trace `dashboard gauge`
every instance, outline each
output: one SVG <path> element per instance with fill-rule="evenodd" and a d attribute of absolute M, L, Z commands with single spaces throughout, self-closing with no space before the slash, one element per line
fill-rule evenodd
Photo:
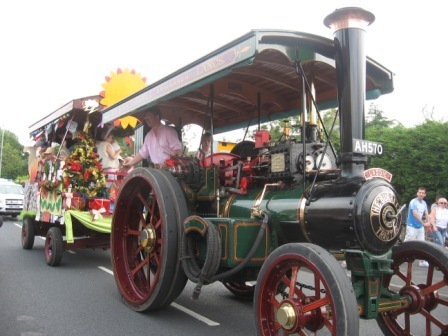
<path fill-rule="evenodd" d="M 320 170 L 328 170 L 333 168 L 331 159 L 329 155 L 324 153 L 321 153 L 317 155 L 316 160 L 316 166 L 318 169 L 320 164 Z M 321 162 L 322 159 L 322 164 Z"/>

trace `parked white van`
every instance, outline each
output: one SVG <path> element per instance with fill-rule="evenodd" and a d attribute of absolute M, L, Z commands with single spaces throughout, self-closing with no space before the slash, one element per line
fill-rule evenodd
<path fill-rule="evenodd" d="M 21 185 L 15 183 L 9 180 L 5 179 L 0 179 L 0 216 L 11 216 L 15 218 L 21 213 L 23 209 L 24 195 L 24 191 Z M 3 221 L 3 217 L 0 220 Z"/>

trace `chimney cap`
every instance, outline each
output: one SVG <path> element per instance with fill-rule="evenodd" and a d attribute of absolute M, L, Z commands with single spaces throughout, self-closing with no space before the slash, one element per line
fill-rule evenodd
<path fill-rule="evenodd" d="M 327 16 L 324 20 L 324 24 L 335 31 L 342 29 L 351 28 L 359 28 L 365 30 L 365 28 L 375 21 L 375 16 L 370 12 L 363 9 L 359 7 L 347 7 L 345 8 L 337 9 L 332 13 Z"/>

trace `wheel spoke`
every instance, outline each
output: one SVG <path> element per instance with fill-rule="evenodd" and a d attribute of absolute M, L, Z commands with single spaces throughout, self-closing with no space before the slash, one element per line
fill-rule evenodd
<path fill-rule="evenodd" d="M 135 249 L 134 255 L 137 255 L 143 251 L 144 247 L 140 245 L 139 244 L 136 250 Z"/>
<path fill-rule="evenodd" d="M 298 298 L 304 299 L 303 298 L 307 297 L 306 296 L 300 289 L 295 286 L 296 282 L 292 282 L 286 275 L 282 277 L 281 282 L 282 282 L 287 286 L 285 287 L 289 288 L 292 286 L 294 286 L 294 294 L 296 294 Z M 292 295 L 291 297 L 293 297 Z"/>
<path fill-rule="evenodd" d="M 132 270 L 131 271 L 132 278 L 136 279 L 135 278 L 135 274 L 140 270 L 147 264 L 149 259 L 148 258 L 148 257 L 144 259 Z"/>
<path fill-rule="evenodd" d="M 140 231 L 129 229 L 126 231 L 126 235 L 131 236 L 138 236 L 136 237 L 140 236 Z"/>
<path fill-rule="evenodd" d="M 297 277 L 298 267 L 293 267 L 291 276 L 291 280 L 289 286 L 289 296 L 291 299 L 294 295 L 296 288 Z"/>
<path fill-rule="evenodd" d="M 324 321 L 324 323 L 327 329 L 331 331 L 333 331 L 334 327 L 334 325 L 332 319 L 325 318 Z"/>
<path fill-rule="evenodd" d="M 320 297 L 320 277 L 316 275 L 315 275 L 314 279 L 315 295 L 316 299 L 319 299 Z"/>
<path fill-rule="evenodd" d="M 152 253 L 149 255 L 151 260 L 155 263 L 155 266 L 159 267 L 160 263 L 159 254 L 157 253 Z"/>
<path fill-rule="evenodd" d="M 429 265 L 428 270 L 426 284 L 430 285 L 432 283 L 434 274 L 434 267 L 433 265 Z"/>
<path fill-rule="evenodd" d="M 271 296 L 270 298 L 270 302 L 276 310 L 277 309 L 278 309 L 280 305 L 280 303 L 276 298 L 275 296 Z"/>
<path fill-rule="evenodd" d="M 322 298 L 322 299 L 312 302 L 309 304 L 303 306 L 303 311 L 304 313 L 309 312 L 313 310 L 317 309 L 320 307 L 325 306 L 330 304 L 330 300 L 327 298 Z"/>
<path fill-rule="evenodd" d="M 139 193 L 138 191 L 137 196 L 138 198 L 142 203 L 147 210 L 149 210 L 151 207 L 147 200 L 143 196 L 140 191 Z"/>
<path fill-rule="evenodd" d="M 160 227 L 162 223 L 162 219 L 160 218 L 158 218 L 157 222 L 153 224 L 154 228 L 154 229 L 158 230 Z M 152 217 L 151 220 L 152 222 Z"/>
<path fill-rule="evenodd" d="M 423 295 L 427 295 L 444 287 L 448 285 L 448 280 L 443 280 L 439 282 L 429 286 L 429 287 L 423 289 L 422 291 Z M 428 285 L 430 284 L 429 282 Z"/>
<path fill-rule="evenodd" d="M 430 323 L 432 322 L 442 330 L 446 327 L 444 323 L 443 323 L 438 319 L 427 311 L 423 309 L 420 313 L 426 318 L 426 322 L 427 326 L 431 327 Z"/>
<path fill-rule="evenodd" d="M 404 279 L 406 283 L 408 286 L 412 284 L 412 275 L 413 263 L 409 262 L 407 266 L 407 271 L 406 278 Z"/>
<path fill-rule="evenodd" d="M 448 307 L 448 300 L 443 299 L 439 297 L 437 301 L 439 304 L 443 305 Z"/>
<path fill-rule="evenodd" d="M 410 314 L 406 312 L 404 314 L 405 325 L 405 329 L 404 330 L 406 334 L 406 335 L 410 335 Z"/>

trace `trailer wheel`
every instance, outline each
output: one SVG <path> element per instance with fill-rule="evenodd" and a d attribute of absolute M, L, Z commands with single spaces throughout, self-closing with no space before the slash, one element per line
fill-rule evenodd
<path fill-rule="evenodd" d="M 34 221 L 30 218 L 24 218 L 23 221 L 22 225 L 22 229 L 21 240 L 23 249 L 32 249 L 34 244 L 35 236 L 35 232 Z"/>
<path fill-rule="evenodd" d="M 394 247 L 392 251 L 392 269 L 394 273 L 383 277 L 383 286 L 393 292 L 409 296 L 412 300 L 408 307 L 398 310 L 381 313 L 377 318 L 377 322 L 384 335 L 445 335 L 448 331 L 447 311 L 448 305 L 448 254 L 444 248 L 433 243 L 422 241 L 408 241 Z M 421 260 L 426 261 L 430 266 L 418 266 Z"/>
<path fill-rule="evenodd" d="M 271 253 L 263 265 L 259 274 L 255 290 L 255 299 L 254 306 L 256 327 L 259 335 L 280 335 L 293 334 L 306 335 L 322 329 L 325 334 L 338 335 L 359 335 L 359 321 L 357 301 L 349 278 L 334 257 L 324 249 L 316 245 L 294 243 L 281 246 Z"/>
<path fill-rule="evenodd" d="M 118 196 L 112 225 L 111 248 L 111 255 L 115 279 L 119 290 L 126 304 L 132 309 L 137 311 L 156 310 L 169 305 L 182 291 L 186 283 L 187 279 L 182 269 L 180 257 L 181 247 L 181 232 L 183 219 L 188 217 L 188 210 L 183 192 L 175 179 L 166 172 L 153 169 L 141 168 L 135 168 L 125 179 Z"/>
<path fill-rule="evenodd" d="M 64 249 L 63 239 L 61 231 L 58 227 L 51 227 L 48 231 L 46 236 L 45 245 L 45 251 L 46 261 L 48 265 L 53 266 L 59 266 L 62 260 Z"/>

